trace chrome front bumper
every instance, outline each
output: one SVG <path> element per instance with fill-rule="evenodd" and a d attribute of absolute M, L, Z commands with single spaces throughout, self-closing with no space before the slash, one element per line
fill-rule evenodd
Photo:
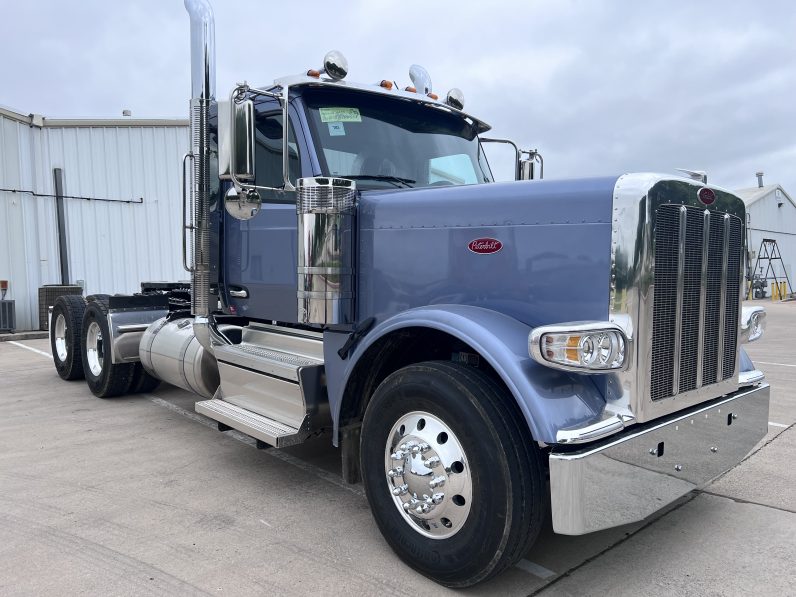
<path fill-rule="evenodd" d="M 556 534 L 579 535 L 641 520 L 685 494 L 704 485 L 741 461 L 768 432 L 769 384 L 754 387 L 744 388 L 728 396 L 658 420 L 638 429 L 634 428 L 593 444 L 554 449 L 550 456 L 550 480 L 553 526 Z"/>

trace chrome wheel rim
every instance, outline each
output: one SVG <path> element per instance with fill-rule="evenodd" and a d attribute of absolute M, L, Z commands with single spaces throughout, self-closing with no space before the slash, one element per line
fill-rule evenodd
<path fill-rule="evenodd" d="M 463 527 L 471 508 L 472 494 L 472 481 L 467 457 L 458 439 L 449 426 L 436 416 L 422 411 L 413 411 L 401 417 L 392 428 L 387 439 L 385 451 L 385 471 L 388 489 L 399 512 L 415 531 L 426 537 L 443 540 L 454 535 Z"/>
<path fill-rule="evenodd" d="M 92 374 L 97 377 L 101 374 L 104 360 L 103 355 L 103 341 L 101 328 L 96 321 L 92 321 L 89 325 L 86 338 L 86 351 L 89 368 Z"/>
<path fill-rule="evenodd" d="M 60 362 L 64 362 L 68 355 L 68 350 L 66 340 L 67 325 L 64 315 L 59 313 L 56 319 L 53 333 L 55 340 L 55 346 L 56 354 Z"/>

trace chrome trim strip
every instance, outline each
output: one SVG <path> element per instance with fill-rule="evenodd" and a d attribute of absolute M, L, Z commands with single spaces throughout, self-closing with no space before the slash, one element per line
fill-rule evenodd
<path fill-rule="evenodd" d="M 583 427 L 566 429 L 561 429 L 556 432 L 556 443 L 561 444 L 576 444 L 589 442 L 604 438 L 621 431 L 625 426 L 635 423 L 635 418 L 618 415 L 610 415 L 605 412 L 606 416 L 602 420 Z"/>
<path fill-rule="evenodd" d="M 724 354 L 726 307 L 727 282 L 729 249 L 730 219 L 729 213 L 724 215 L 724 233 L 722 249 L 722 266 L 720 290 L 720 300 L 718 334 L 717 363 L 717 382 L 721 382 L 724 378 L 723 364 L 724 358 Z"/>
<path fill-rule="evenodd" d="M 579 535 L 642 520 L 661 508 L 693 490 L 703 486 L 741 461 L 768 432 L 769 385 L 763 384 L 755 387 L 737 390 L 729 396 L 692 409 L 665 417 L 641 429 L 630 428 L 610 439 L 576 449 L 554 448 L 549 457 L 551 502 L 553 529 L 558 534 Z"/>
<path fill-rule="evenodd" d="M 709 254 L 710 228 L 710 211 L 705 209 L 703 213 L 703 240 L 701 270 L 699 321 L 697 360 L 697 370 L 696 387 L 701 389 L 703 382 L 705 318 L 706 312 L 707 278 Z"/>
<path fill-rule="evenodd" d="M 684 292 L 684 277 L 686 242 L 687 214 L 687 209 L 684 205 L 680 207 L 679 222 L 677 284 L 677 288 L 673 360 L 672 392 L 674 396 L 679 393 L 680 379 L 680 365 L 682 345 L 682 319 Z"/>
<path fill-rule="evenodd" d="M 129 333 L 136 332 L 141 332 L 145 331 L 148 327 L 150 323 L 145 323 L 143 324 L 138 324 L 120 325 L 116 328 L 119 334 Z"/>

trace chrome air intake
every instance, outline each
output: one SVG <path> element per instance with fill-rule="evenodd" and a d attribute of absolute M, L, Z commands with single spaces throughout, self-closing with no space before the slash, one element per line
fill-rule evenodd
<path fill-rule="evenodd" d="M 298 319 L 300 323 L 330 325 L 354 323 L 354 273 L 356 186 L 353 181 L 339 178 L 316 177 L 299 179 L 297 185 L 298 243 Z"/>
<path fill-rule="evenodd" d="M 191 311 L 195 316 L 206 317 L 209 313 L 209 187 L 210 175 L 209 160 L 210 156 L 208 123 L 210 106 L 215 98 L 215 62 L 213 10 L 208 0 L 183 0 L 190 17 L 191 27 L 191 71 L 192 93 L 190 103 L 191 172 L 189 193 L 192 216 L 190 228 L 193 234 L 192 242 L 191 285 Z"/>

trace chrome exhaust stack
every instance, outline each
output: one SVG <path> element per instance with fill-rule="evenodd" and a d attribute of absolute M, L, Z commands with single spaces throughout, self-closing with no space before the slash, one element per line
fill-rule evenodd
<path fill-rule="evenodd" d="M 205 349 L 211 352 L 214 339 L 226 344 L 224 336 L 215 330 L 209 308 L 210 243 L 209 200 L 210 177 L 209 114 L 211 105 L 215 100 L 215 39 L 213 10 L 209 0 L 184 0 L 184 5 L 190 17 L 191 29 L 191 77 L 192 91 L 190 103 L 190 127 L 191 149 L 186 159 L 190 158 L 191 168 L 189 197 L 190 201 L 191 222 L 183 227 L 192 233 L 191 263 L 187 269 L 191 272 L 191 312 L 194 317 L 194 331 L 198 340 Z"/>

